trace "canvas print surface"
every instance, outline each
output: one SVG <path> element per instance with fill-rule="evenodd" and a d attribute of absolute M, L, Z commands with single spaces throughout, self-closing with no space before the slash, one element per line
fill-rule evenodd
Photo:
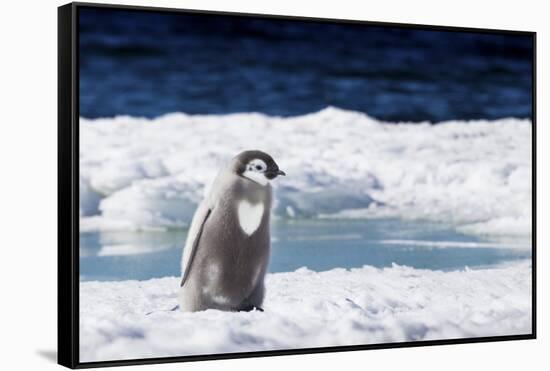
<path fill-rule="evenodd" d="M 532 330 L 532 66 L 533 44 L 530 36 L 247 17 L 90 8 L 80 8 L 78 16 L 80 213 L 79 360 L 84 362 L 292 349 L 529 334 Z"/>

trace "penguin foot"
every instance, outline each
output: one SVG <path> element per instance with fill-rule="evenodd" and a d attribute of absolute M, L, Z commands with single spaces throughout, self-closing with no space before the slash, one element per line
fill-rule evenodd
<path fill-rule="evenodd" d="M 256 310 L 262 312 L 264 312 L 263 308 L 254 306 L 255 305 L 251 305 L 244 307 L 238 310 L 240 311 L 251 312 L 249 311 Z"/>

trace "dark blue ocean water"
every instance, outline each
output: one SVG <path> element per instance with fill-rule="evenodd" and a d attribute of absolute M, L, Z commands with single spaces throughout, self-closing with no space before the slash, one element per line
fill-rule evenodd
<path fill-rule="evenodd" d="M 511 116 L 526 118 L 531 117 L 531 78 L 532 42 L 528 36 L 484 34 L 390 28 L 359 25 L 342 25 L 310 22 L 196 15 L 183 15 L 128 11 L 82 9 L 80 15 L 80 115 L 89 118 L 122 115 L 154 117 L 169 112 L 180 111 L 195 114 L 217 114 L 254 111 L 283 116 L 309 113 L 330 105 L 352 110 L 362 111 L 380 119 L 391 121 L 439 121 L 449 119 L 492 119 Z"/>

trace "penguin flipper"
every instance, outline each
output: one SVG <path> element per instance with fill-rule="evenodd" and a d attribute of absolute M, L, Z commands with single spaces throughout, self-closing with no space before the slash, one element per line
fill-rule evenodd
<path fill-rule="evenodd" d="M 212 208 L 203 208 L 199 207 L 193 220 L 191 226 L 189 230 L 189 234 L 185 249 L 189 251 L 184 251 L 183 261 L 182 266 L 182 279 L 180 287 L 182 287 L 189 275 L 190 269 L 199 244 L 200 239 L 206 222 L 212 211 Z M 196 233 L 192 232 L 196 231 Z"/>

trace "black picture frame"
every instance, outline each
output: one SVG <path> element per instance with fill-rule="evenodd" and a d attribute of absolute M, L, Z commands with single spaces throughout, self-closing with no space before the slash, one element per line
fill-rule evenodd
<path fill-rule="evenodd" d="M 256 357 L 393 348 L 518 340 L 536 339 L 536 282 L 536 100 L 536 32 L 440 26 L 334 19 L 210 11 L 89 3 L 71 3 L 58 8 L 58 320 L 58 363 L 69 368 L 83 368 L 211 360 L 234 358 Z M 235 17 L 254 17 L 274 19 L 286 19 L 344 24 L 360 24 L 431 30 L 438 30 L 480 33 L 521 35 L 531 37 L 533 45 L 532 68 L 532 239 L 532 333 L 522 335 L 496 336 L 393 343 L 296 349 L 205 355 L 88 362 L 80 362 L 79 357 L 79 201 L 79 62 L 78 44 L 79 36 L 78 14 L 81 8 L 96 8 L 119 9 L 147 12 L 165 12 L 185 14 L 202 14 L 223 15 Z"/>

